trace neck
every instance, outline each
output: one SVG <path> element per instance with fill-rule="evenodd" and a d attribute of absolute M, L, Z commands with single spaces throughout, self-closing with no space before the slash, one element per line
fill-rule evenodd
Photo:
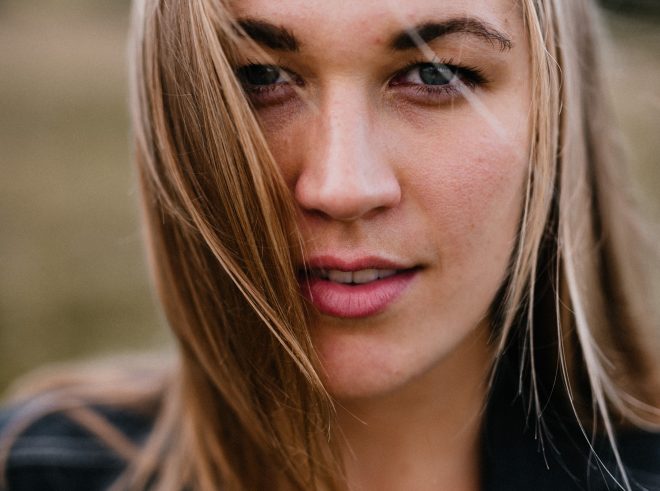
<path fill-rule="evenodd" d="M 375 397 L 338 402 L 338 424 L 344 440 L 343 454 L 350 491 L 451 489 L 457 491 L 477 491 L 480 486 L 480 437 L 490 357 L 484 329 L 478 329 L 450 354 L 424 375 L 393 392 Z"/>

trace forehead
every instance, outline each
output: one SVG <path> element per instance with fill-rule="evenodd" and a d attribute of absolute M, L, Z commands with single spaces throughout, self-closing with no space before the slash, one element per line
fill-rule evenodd
<path fill-rule="evenodd" d="M 230 0 L 229 7 L 236 18 L 256 18 L 288 29 L 310 49 L 331 45 L 339 47 L 344 44 L 354 45 L 358 42 L 364 46 L 382 45 L 388 41 L 388 34 L 421 23 L 446 19 L 475 18 L 505 32 L 514 41 L 523 36 L 521 11 L 518 0 L 309 0 Z"/>

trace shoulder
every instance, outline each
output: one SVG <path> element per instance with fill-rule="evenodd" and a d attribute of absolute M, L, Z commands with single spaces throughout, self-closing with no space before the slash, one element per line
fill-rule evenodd
<path fill-rule="evenodd" d="M 0 409 L 0 450 L 3 446 L 9 451 L 4 456 L 6 482 L 8 491 L 39 490 L 95 491 L 105 489 L 112 484 L 126 467 L 126 456 L 117 451 L 117 440 L 114 446 L 85 424 L 85 418 L 78 418 L 64 411 L 46 413 L 42 410 L 40 415 L 36 415 L 25 406 Z M 110 428 L 113 435 L 129 445 L 141 443 L 150 431 L 151 423 L 146 417 L 119 409 L 94 406 L 78 410 L 79 415 L 87 415 L 87 421 L 99 423 L 101 427 Z"/>

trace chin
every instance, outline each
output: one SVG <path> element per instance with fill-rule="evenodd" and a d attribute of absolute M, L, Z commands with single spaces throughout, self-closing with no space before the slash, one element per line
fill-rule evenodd
<path fill-rule="evenodd" d="M 415 329 L 416 333 L 410 336 L 410 322 L 404 322 L 405 329 L 401 329 L 401 323 L 376 323 L 358 326 L 318 322 L 312 329 L 312 338 L 321 362 L 321 378 L 330 395 L 339 401 L 386 398 L 417 387 L 423 390 L 455 384 L 470 369 L 486 366 L 487 338 L 488 326 L 487 322 L 478 325 L 447 328 L 439 328 L 443 323 L 433 322 L 433 326 L 420 324 Z M 414 335 L 430 329 L 435 331 L 435 337 Z M 446 327 L 454 323 L 444 323 Z"/>
<path fill-rule="evenodd" d="M 326 388 L 333 398 L 340 400 L 363 399 L 385 397 L 399 391 L 430 368 L 431 363 L 394 339 L 388 338 L 386 329 L 345 327 L 335 328 L 319 326 L 312 337 L 322 365 L 321 376 Z"/>
<path fill-rule="evenodd" d="M 345 326 L 335 328 L 323 325 L 314 326 L 312 338 L 321 362 L 321 377 L 328 392 L 336 399 L 368 398 L 388 393 L 404 383 L 406 369 L 400 354 L 383 339 L 382 333 L 371 330 Z"/>

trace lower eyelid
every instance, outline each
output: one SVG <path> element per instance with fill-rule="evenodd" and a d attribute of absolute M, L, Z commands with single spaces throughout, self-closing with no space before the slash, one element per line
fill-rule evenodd
<path fill-rule="evenodd" d="M 254 86 L 251 88 L 246 88 L 246 95 L 256 107 L 262 107 L 285 103 L 296 95 L 296 89 L 287 83 L 279 83 L 265 86 Z"/>
<path fill-rule="evenodd" d="M 392 86 L 388 88 L 388 92 L 397 100 L 414 105 L 433 107 L 439 107 L 449 103 L 459 102 L 465 99 L 465 92 L 472 91 L 479 87 L 479 84 L 468 81 L 461 81 L 461 84 L 430 85 L 422 84 L 401 84 Z"/>
<path fill-rule="evenodd" d="M 455 85 L 451 85 L 447 84 L 442 86 L 418 85 L 410 85 L 401 87 L 401 91 L 405 93 L 405 94 L 414 98 L 424 98 L 434 100 L 459 97 L 462 93 L 462 89 Z"/>

